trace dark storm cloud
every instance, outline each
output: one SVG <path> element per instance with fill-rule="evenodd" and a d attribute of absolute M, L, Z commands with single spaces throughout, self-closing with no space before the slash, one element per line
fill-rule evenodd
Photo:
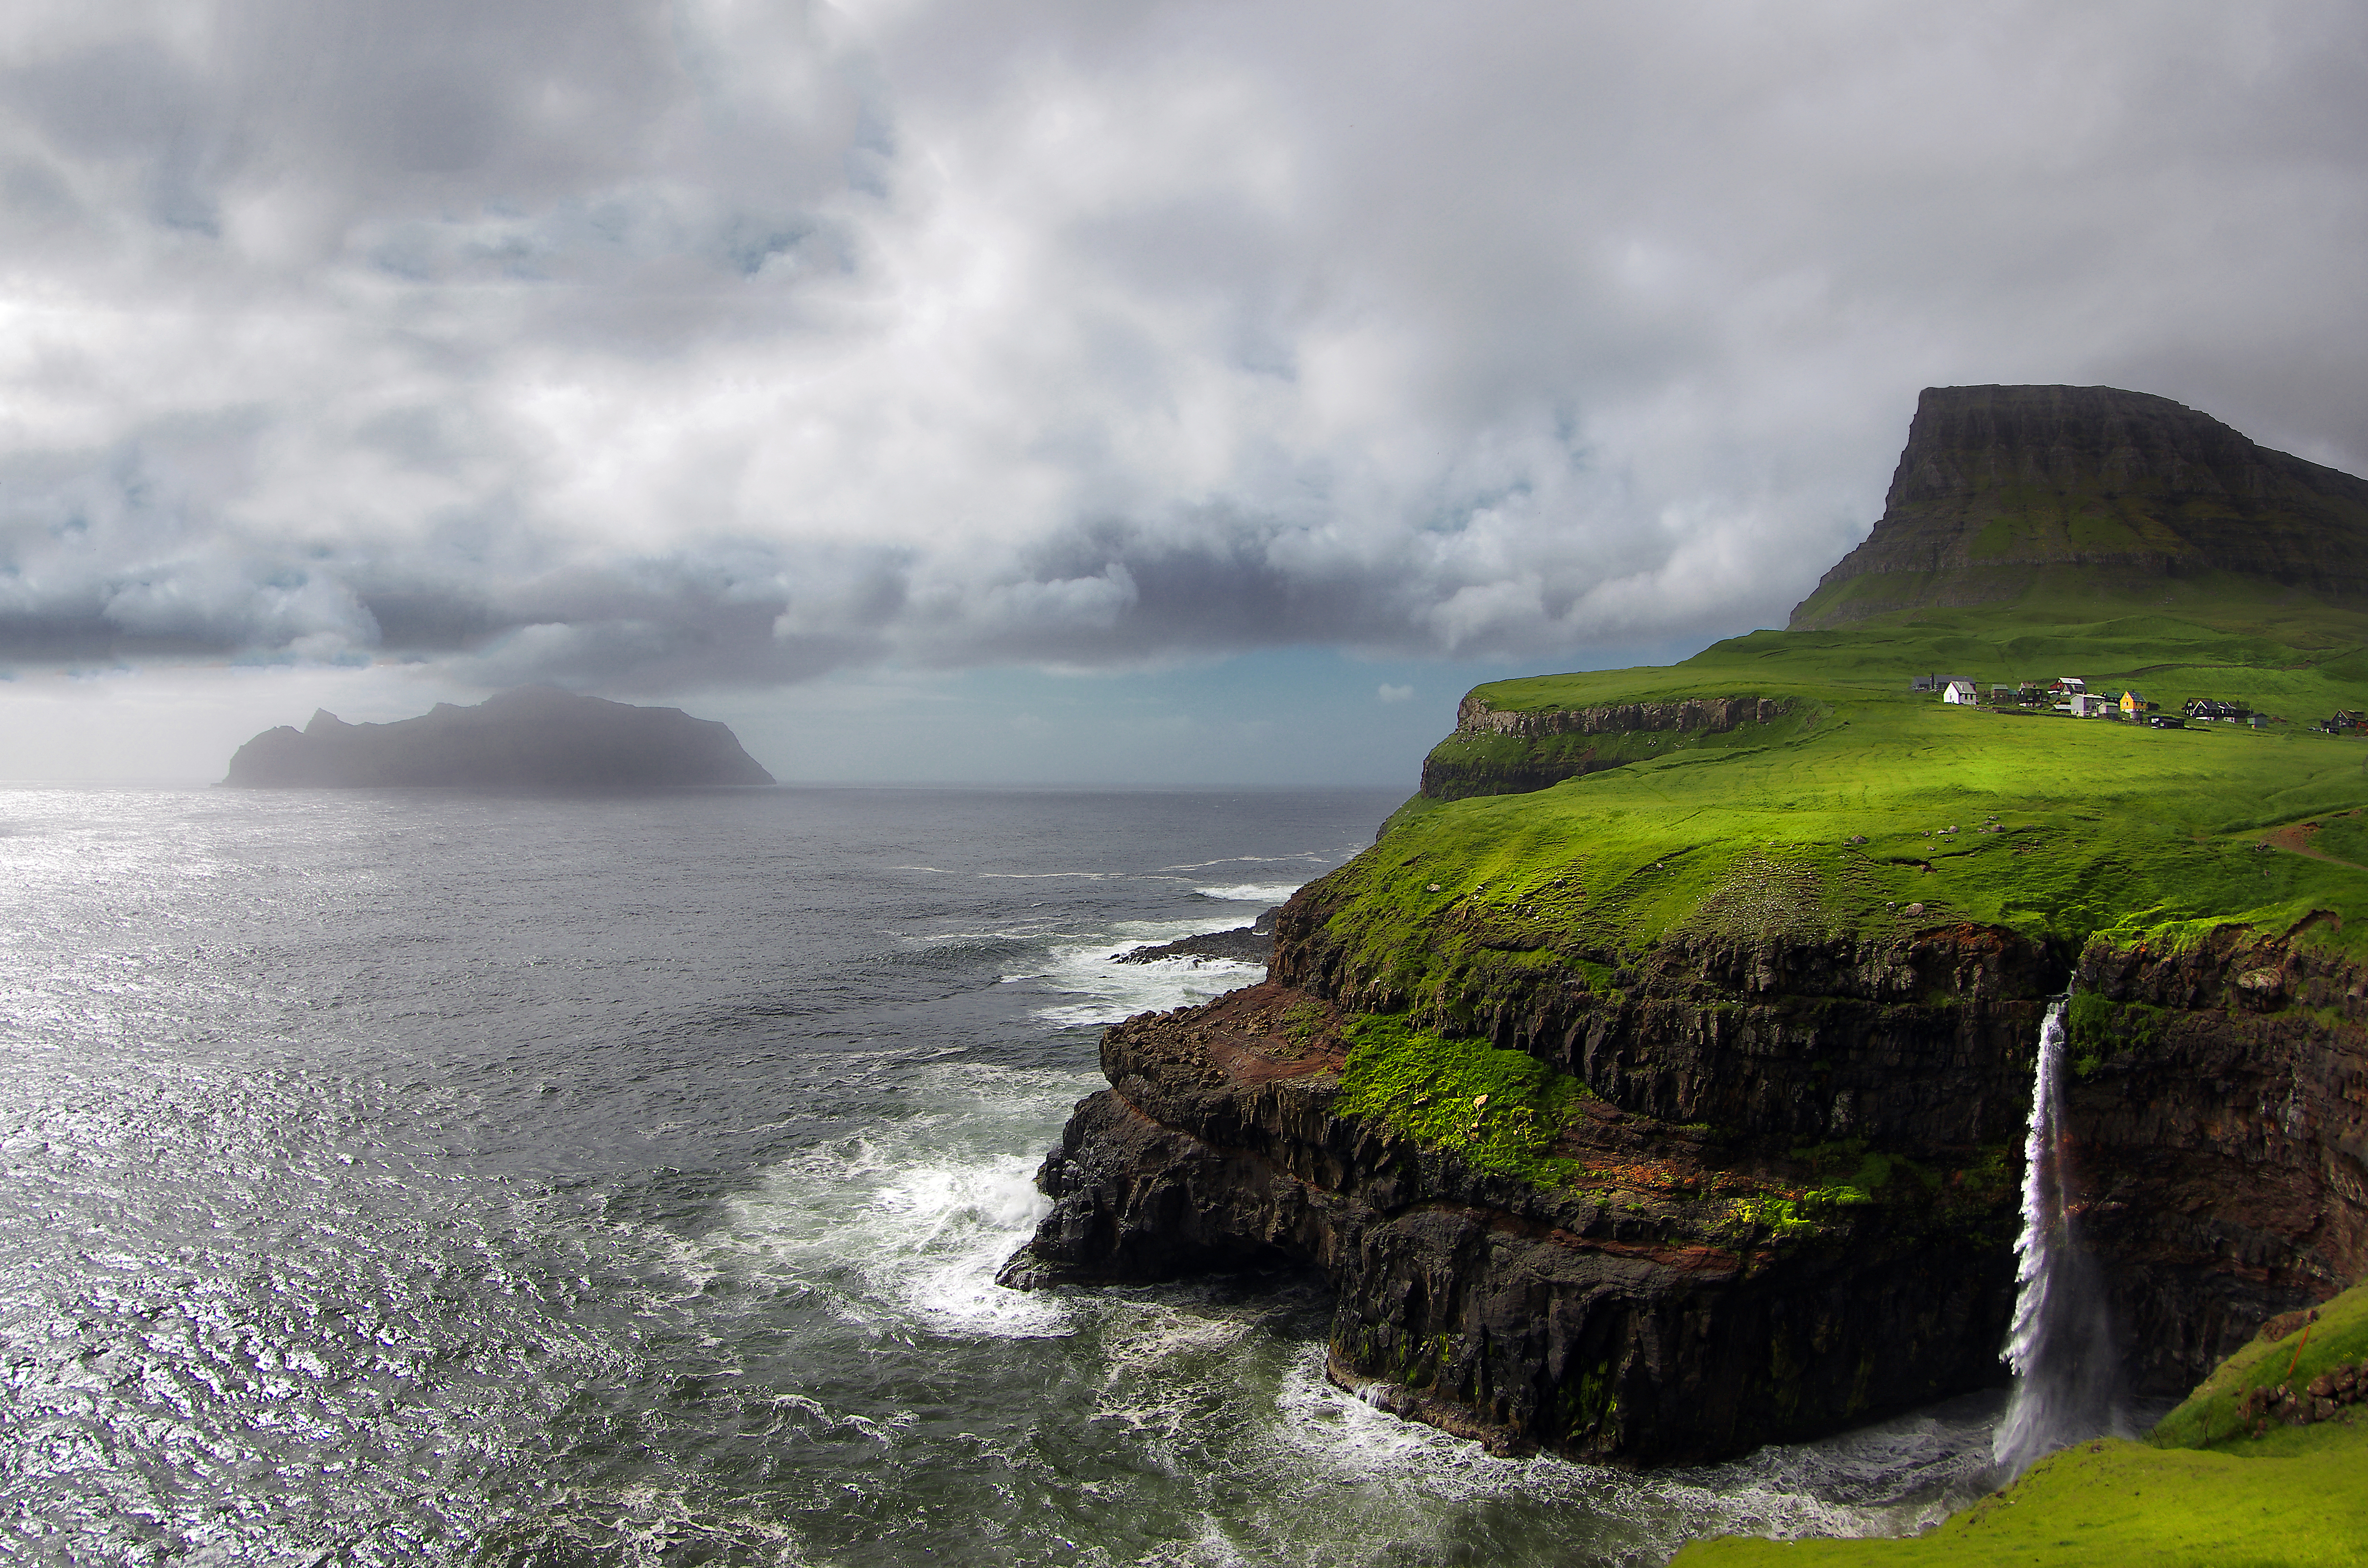
<path fill-rule="evenodd" d="M 623 690 L 793 680 L 862 663 L 1118 665 L 1311 642 L 1387 653 L 1578 659 L 1588 646 L 1774 622 L 1872 520 L 1919 386 L 1985 381 L 2108 381 L 2173 395 L 2318 461 L 2368 461 L 2368 307 L 2355 283 L 2368 230 L 2358 97 L 2368 22 L 2334 7 L 1732 6 L 1700 8 L 998 5 L 252 4 L 17 9 L 0 36 L 0 657 L 434 661 L 465 680 L 561 679 Z"/>

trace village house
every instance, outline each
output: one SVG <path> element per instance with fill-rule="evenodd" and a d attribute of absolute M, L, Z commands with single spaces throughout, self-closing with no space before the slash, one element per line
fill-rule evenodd
<path fill-rule="evenodd" d="M 2123 693 L 2118 704 L 2121 716 L 2126 720 L 2136 720 L 2157 706 L 2147 702 L 2140 692 L 2131 689 Z"/>
<path fill-rule="evenodd" d="M 1942 696 L 1943 702 L 1960 705 L 1976 705 L 1978 699 L 1975 683 L 1966 679 L 1952 679 L 1947 682 Z"/>

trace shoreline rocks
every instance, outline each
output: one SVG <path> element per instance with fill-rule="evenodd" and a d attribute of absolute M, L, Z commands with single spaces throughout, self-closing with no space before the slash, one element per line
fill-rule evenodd
<path fill-rule="evenodd" d="M 1163 944 L 1139 946 L 1115 958 L 1114 962 L 1141 964 L 1172 959 L 1192 959 L 1196 967 L 1206 960 L 1224 960 L 1260 964 L 1269 961 L 1274 946 L 1273 923 L 1280 909 L 1270 908 L 1262 913 L 1251 926 L 1196 935 Z"/>

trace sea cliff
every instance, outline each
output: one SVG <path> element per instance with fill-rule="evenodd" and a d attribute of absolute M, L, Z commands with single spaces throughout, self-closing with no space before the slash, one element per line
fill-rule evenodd
<path fill-rule="evenodd" d="M 2350 558 L 2361 482 L 2277 458 L 2178 405 L 2101 389 L 1948 389 L 1925 395 L 1885 522 L 1789 631 L 1734 639 L 1677 666 L 1503 681 L 1479 688 L 1375 845 L 1284 906 L 1267 985 L 1193 1010 L 1131 1019 L 1104 1037 L 1109 1091 L 1084 1101 L 1041 1175 L 1054 1209 L 1005 1277 L 1021 1286 L 1144 1279 L 1288 1263 L 1320 1267 L 1334 1284 L 1333 1375 L 1383 1405 L 1492 1442 L 1630 1464 L 1708 1459 L 2003 1381 L 2025 1118 L 2047 1000 L 2072 995 L 2068 1159 L 2087 1237 L 2106 1276 L 2127 1388 L 2179 1394 L 2271 1316 L 2332 1295 L 2368 1267 L 2368 780 L 2354 743 L 2298 723 L 2218 733 L 1942 706 L 1908 679 L 1938 669 L 1998 685 L 2078 673 L 2163 697 L 2235 697 L 2269 714 L 2368 707 L 2368 613 L 2344 570 L 2294 567 L 2317 539 L 2336 565 Z M 2098 570 L 2055 549 L 2014 585 L 1993 568 L 2029 513 L 2093 542 L 2108 516 L 2162 556 L 2146 615 L 2125 614 L 2127 551 Z M 1938 517 L 1970 543 L 1964 561 L 1910 548 L 1898 573 L 1879 563 Z M 1888 608 L 1827 591 L 1875 579 L 1919 602 Z M 2266 540 L 2256 574 L 2227 546 L 2238 523 Z"/>
<path fill-rule="evenodd" d="M 1324 937 L 1320 883 L 1285 910 L 1272 981 L 1203 1007 L 1134 1018 L 1106 1032 L 1101 1061 L 1112 1088 L 1083 1102 L 1039 1178 L 1055 1209 L 1004 1276 L 1017 1285 L 1133 1281 L 1292 1264 L 1319 1267 L 1336 1288 L 1332 1371 L 1381 1404 L 1510 1450 L 1543 1446 L 1601 1461 L 1667 1462 L 1730 1455 L 2002 1381 L 1998 1357 L 2012 1306 L 2020 1136 L 2044 994 L 2076 977 L 2064 959 L 1996 930 L 1962 926 L 1871 951 L 1775 942 L 1749 951 L 1671 948 L 1608 994 L 1558 983 L 1500 998 L 1479 1022 L 1486 1048 L 1566 1072 L 1583 1090 L 1538 1152 L 1545 1180 L 1424 1137 L 1356 1091 L 1358 1049 L 1346 1028 L 1368 1002 Z M 2280 944 L 2226 939 L 2169 956 L 2092 943 L 2076 965 L 2089 1006 L 2073 1041 L 2084 1059 L 2071 1104 L 2091 1245 L 2105 1267 L 2134 1392 L 2180 1394 L 2274 1314 L 2328 1296 L 2368 1268 L 2365 974 Z M 1414 1091 L 1469 1103 L 1444 1072 Z M 2264 1002 L 2262 971 L 2291 977 L 2286 996 Z"/>

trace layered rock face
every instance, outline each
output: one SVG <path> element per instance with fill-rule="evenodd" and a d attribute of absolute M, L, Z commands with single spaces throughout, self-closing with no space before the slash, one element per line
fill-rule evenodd
<path fill-rule="evenodd" d="M 2097 583 L 2217 574 L 2352 601 L 2368 595 L 2368 482 L 2260 446 L 2216 420 L 2164 398 L 2103 387 L 1993 386 L 1928 389 L 1923 392 L 1881 517 L 1866 540 L 1836 565 L 1790 619 L 1793 630 L 1828 628 L 1907 608 L 1960 607 L 2017 599 L 2072 568 Z"/>
<path fill-rule="evenodd" d="M 2134 1382 L 2142 1392 L 2179 1394 L 2274 1314 L 2325 1299 L 2368 1273 L 2368 972 L 2296 946 L 2230 929 L 2183 953 L 2091 943 L 2079 962 L 2071 1040 L 2078 1077 L 2068 1097 L 2087 1240 L 2103 1261 L 2120 1342 Z"/>
<path fill-rule="evenodd" d="M 1484 1171 L 1341 1108 L 1339 1016 L 1402 1004 L 1327 938 L 1320 882 L 1282 912 L 1272 982 L 1201 1008 L 1133 1019 L 1104 1036 L 1110 1090 L 1083 1102 L 1039 1178 L 1056 1207 L 1005 1277 L 1018 1285 L 1153 1279 L 1292 1263 L 1320 1267 L 1338 1291 L 1330 1346 L 1335 1378 L 1400 1413 L 1512 1449 L 1538 1444 L 1613 1463 L 1694 1460 L 1809 1436 L 1947 1394 L 1996 1384 L 2012 1299 L 2021 1139 L 2047 995 L 2078 979 L 2071 1121 L 2086 1238 L 2108 1278 L 2133 1392 L 2180 1395 L 2272 1314 L 2326 1298 L 2368 1267 L 2368 976 L 2277 942 L 2231 938 L 2171 956 L 2093 942 L 2076 961 L 2005 932 L 1967 926 L 1876 943 L 1774 938 L 1752 945 L 1668 942 L 1603 991 L 1560 977 L 1469 1000 L 1472 1030 L 1576 1074 L 1593 1091 L 1556 1151 L 1601 1175 L 1554 1190 Z M 1820 1210 L 1804 1158 L 1839 1146 L 1899 1162 L 1891 1184 Z"/>
<path fill-rule="evenodd" d="M 2048 997 L 2063 986 L 2066 960 L 2012 934 L 1961 926 L 1879 943 L 1774 936 L 1747 944 L 1684 937 L 1662 944 L 1601 990 L 1568 971 L 1533 972 L 1504 989 L 1466 997 L 1461 1027 L 1566 1072 L 1622 1109 L 1675 1123 L 1708 1123 L 1748 1137 L 1811 1143 L 1852 1137 L 1914 1156 L 2019 1141 L 2027 1116 L 2038 1032 Z M 1321 903 L 1286 907 L 1271 976 L 1364 1012 L 1405 1007 L 1385 976 L 1360 974 L 1324 927 Z"/>
<path fill-rule="evenodd" d="M 582 788 L 773 784 L 773 778 L 748 756 L 726 724 L 690 717 L 678 710 L 637 707 L 539 687 L 507 690 L 472 708 L 438 703 L 427 716 L 384 724 L 349 725 L 321 710 L 302 732 L 284 725 L 256 736 L 235 753 L 223 783 L 236 788 L 474 785 Z"/>
<path fill-rule="evenodd" d="M 1498 710 L 1475 693 L 1458 705 L 1456 732 L 1475 734 L 1504 734 L 1532 738 L 1571 733 L 1586 734 L 1690 730 L 1724 733 L 1746 722 L 1770 722 L 1790 706 L 1780 699 L 1748 697 L 1689 699 L 1672 701 L 1624 703 L 1575 710 Z"/>
<path fill-rule="evenodd" d="M 1839 1210 L 1798 1243 L 1734 1218 L 1728 1193 L 1759 1193 L 1796 1174 L 1712 1133 L 1584 1101 L 1561 1150 L 1607 1172 L 1605 1189 L 1549 1191 L 1414 1144 L 1376 1119 L 1339 1113 L 1341 1053 L 1330 1033 L 1305 1028 L 1306 994 L 1272 982 L 1199 1008 L 1133 1019 L 1105 1033 L 1102 1063 L 1113 1088 L 1082 1102 L 1039 1177 L 1056 1206 L 1003 1277 L 1011 1285 L 1143 1280 L 1289 1263 L 1315 1264 L 1336 1285 L 1332 1375 L 1380 1404 L 1513 1452 L 1543 1445 L 1595 1460 L 1639 1463 L 1702 1459 L 1796 1437 L 1996 1380 L 1996 1351 L 2012 1305 L 2012 1183 L 2002 1169 L 1985 1181 L 1956 1173 L 1909 1200 Z"/>
<path fill-rule="evenodd" d="M 1790 700 L 1752 697 L 1697 698 L 1655 702 L 1633 702 L 1577 709 L 1498 710 L 1476 692 L 1459 704 L 1455 732 L 1423 762 L 1420 794 L 1434 800 L 1455 800 L 1479 795 L 1523 793 L 1624 765 L 1628 758 L 1606 756 L 1591 746 L 1566 746 L 1531 750 L 1515 761 L 1455 756 L 1457 740 L 1508 737 L 1534 742 L 1569 736 L 1606 736 L 1649 733 L 1726 733 L 1748 723 L 1768 724 L 1792 709 Z"/>

